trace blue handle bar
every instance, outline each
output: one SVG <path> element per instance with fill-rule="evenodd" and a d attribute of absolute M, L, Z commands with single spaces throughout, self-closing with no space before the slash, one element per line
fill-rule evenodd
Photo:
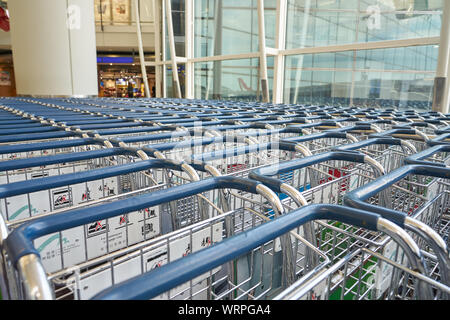
<path fill-rule="evenodd" d="M 450 132 L 448 132 L 440 135 L 428 141 L 428 145 L 432 146 L 439 145 L 450 145 L 450 141 L 446 141 L 447 139 L 450 140 Z"/>
<path fill-rule="evenodd" d="M 54 155 L 11 160 L 5 161 L 0 162 L 0 172 L 11 170 L 23 169 L 27 168 L 43 166 L 61 163 L 67 163 L 81 161 L 91 159 L 95 159 L 104 157 L 108 157 L 120 155 L 133 155 L 135 154 L 126 149 L 122 148 L 107 148 L 104 149 L 80 152 Z"/>
<path fill-rule="evenodd" d="M 347 139 L 347 134 L 345 133 L 329 131 L 325 131 L 327 132 L 322 132 L 303 136 L 286 138 L 282 139 L 283 141 L 294 142 L 298 143 L 316 140 L 319 139 L 328 138 Z"/>
<path fill-rule="evenodd" d="M 374 205 L 364 202 L 369 198 L 388 188 L 408 175 L 413 174 L 426 176 L 430 176 L 448 179 L 450 178 L 450 169 L 436 166 L 420 165 L 407 165 L 394 170 L 359 188 L 344 195 L 344 204 L 348 206 L 377 213 L 400 226 L 400 227 L 404 228 L 404 220 L 407 214 L 400 212 Z"/>
<path fill-rule="evenodd" d="M 193 161 L 209 161 L 223 159 L 235 156 L 257 152 L 267 150 L 276 150 L 295 151 L 295 143 L 288 142 L 282 141 L 277 142 L 272 142 L 256 144 L 251 145 L 242 147 L 232 148 L 199 154 L 195 154 L 191 157 Z"/>
<path fill-rule="evenodd" d="M 28 134 L 48 132 L 52 132 L 60 130 L 59 128 L 50 126 L 39 126 L 41 127 L 37 127 L 14 129 L 8 129 L 0 130 L 0 136 L 14 135 L 19 134 Z"/>
<path fill-rule="evenodd" d="M 101 143 L 93 139 L 89 138 L 83 139 L 73 139 L 57 141 L 47 142 L 41 142 L 25 144 L 20 144 L 4 145 L 0 146 L 0 154 L 6 154 L 24 152 L 37 151 L 50 149 L 67 148 L 69 147 L 84 146 Z"/>
<path fill-rule="evenodd" d="M 258 182 L 252 180 L 228 176 L 207 179 L 156 191 L 126 199 L 116 201 L 87 208 L 76 209 L 62 213 L 55 214 L 39 218 L 21 225 L 11 232 L 5 242 L 8 253 L 11 259 L 15 265 L 22 255 L 35 254 L 39 256 L 39 252 L 33 247 L 33 240 L 45 235 L 79 226 L 97 221 L 106 219 L 131 212 L 166 203 L 215 189 L 220 189 L 224 188 L 241 190 L 246 192 L 257 193 L 257 188 Z M 147 170 L 152 164 L 157 164 L 159 160 L 151 160 L 147 162 Z M 164 164 L 160 160 L 159 164 Z M 0 191 L 3 186 L 0 186 Z"/>
<path fill-rule="evenodd" d="M 37 133 L 31 134 L 23 134 L 3 136 L 0 136 L 0 143 L 28 141 L 46 139 L 53 139 L 62 138 L 73 137 L 77 136 L 77 134 L 73 132 L 65 131 L 58 131 L 54 132 Z"/>
<path fill-rule="evenodd" d="M 155 159 L 151 159 L 127 164 L 101 168 L 82 172 L 78 172 L 29 180 L 0 185 L 0 198 L 10 197 L 12 196 L 40 191 L 69 185 L 111 177 L 157 168 L 168 169 L 182 171 L 181 163 L 170 160 Z"/>
<path fill-rule="evenodd" d="M 334 151 L 332 152 L 327 152 L 306 157 L 278 163 L 253 170 L 249 174 L 249 178 L 259 181 L 269 187 L 276 192 L 282 192 L 280 188 L 284 181 L 270 177 L 273 176 L 289 172 L 293 170 L 301 169 L 319 163 L 332 160 L 336 160 L 361 163 L 365 163 L 365 155 L 358 152 L 344 152 Z"/>
<path fill-rule="evenodd" d="M 433 147 L 423 150 L 423 151 L 405 158 L 404 162 L 407 164 L 416 164 L 429 165 L 446 167 L 446 164 L 437 162 L 427 161 L 423 160 L 437 153 L 444 152 L 450 152 L 450 144 L 448 145 L 437 145 Z"/>
<path fill-rule="evenodd" d="M 359 149 L 373 145 L 401 145 L 401 139 L 392 138 L 388 137 L 384 138 L 383 137 L 381 138 L 371 138 L 353 143 L 349 144 L 342 145 L 334 148 L 331 150 L 337 150 L 344 151 L 355 150 Z"/>
<path fill-rule="evenodd" d="M 190 139 L 181 141 L 153 144 L 147 145 L 141 148 L 145 151 L 147 150 L 156 151 L 167 151 L 171 150 L 189 148 L 197 146 L 202 146 L 214 144 L 219 143 L 231 142 L 236 143 L 244 143 L 244 137 L 234 136 L 222 136 L 220 137 L 202 138 L 194 139 Z"/>
<path fill-rule="evenodd" d="M 310 221 L 326 219 L 338 221 L 371 230 L 377 232 L 378 215 L 372 213 L 345 207 L 332 205 L 309 205 L 298 209 L 269 222 L 260 225 L 247 231 L 218 242 L 207 248 L 194 253 L 165 265 L 107 289 L 93 297 L 94 300 L 150 299 L 213 269 L 246 253 L 278 237 L 282 236 L 292 230 Z"/>

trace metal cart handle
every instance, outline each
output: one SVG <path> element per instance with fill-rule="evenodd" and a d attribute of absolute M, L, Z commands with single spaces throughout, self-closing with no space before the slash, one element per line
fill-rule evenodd
<path fill-rule="evenodd" d="M 397 129 L 393 129 L 373 134 L 369 135 L 369 138 L 376 137 L 382 137 L 398 135 L 417 135 L 421 137 L 425 142 L 429 141 L 429 140 L 428 136 L 421 132 L 416 129 L 398 128 Z"/>
<path fill-rule="evenodd" d="M 154 168 L 175 170 L 180 171 L 184 170 L 185 163 L 162 159 L 149 159 L 127 164 L 108 167 L 80 172 L 47 177 L 36 179 L 16 182 L 0 185 L 0 198 L 9 197 L 22 194 L 40 191 L 69 185 L 121 175 L 147 170 Z"/>
<path fill-rule="evenodd" d="M 326 219 L 339 221 L 375 231 L 382 231 L 391 234 L 395 234 L 395 238 L 406 248 L 405 252 L 409 252 L 408 258 L 422 270 L 421 263 L 417 263 L 420 259 L 420 250 L 408 234 L 389 222 L 372 213 L 336 205 L 309 205 L 298 209 L 288 214 L 212 245 L 208 248 L 199 251 L 182 258 L 107 289 L 92 298 L 96 300 L 148 299 L 150 299 L 213 269 L 254 249 L 310 221 Z"/>
<path fill-rule="evenodd" d="M 63 138 L 77 136 L 77 134 L 73 132 L 67 131 L 56 131 L 52 132 L 49 132 L 29 134 L 21 134 L 4 136 L 0 136 L 0 143 L 7 143 L 24 141 L 39 140 L 46 139 Z"/>
<path fill-rule="evenodd" d="M 175 142 L 162 143 L 146 145 L 141 148 L 145 151 L 147 150 L 145 149 L 161 151 L 165 151 L 184 148 L 190 147 L 210 145 L 211 144 L 228 142 L 233 143 L 246 143 L 246 139 L 243 135 L 242 137 L 236 136 L 223 136 L 219 137 L 207 138 L 202 138 L 192 139 Z"/>
<path fill-rule="evenodd" d="M 281 180 L 270 177 L 272 176 L 284 173 L 314 165 L 325 161 L 336 160 L 361 163 L 369 163 L 374 169 L 376 177 L 384 174 L 384 169 L 380 164 L 371 158 L 359 152 L 345 151 L 331 151 L 302 158 L 278 163 L 253 170 L 249 174 L 249 178 L 259 181 L 266 185 L 276 192 L 282 192 L 281 187 L 284 182 Z"/>
<path fill-rule="evenodd" d="M 101 220 L 110 218 L 130 212 L 166 203 L 215 189 L 234 189 L 257 194 L 264 194 L 268 200 L 270 199 L 272 203 L 281 214 L 284 211 L 280 201 L 273 192 L 263 186 L 258 182 L 249 179 L 227 176 L 221 176 L 202 180 L 161 190 L 127 199 L 120 200 L 92 207 L 76 209 L 62 213 L 47 216 L 22 224 L 11 232 L 5 242 L 6 247 L 12 262 L 16 265 L 20 258 L 32 254 L 39 256 L 39 252 L 35 249 L 32 241 L 44 235 L 68 229 Z M 162 164 L 161 160 L 149 160 L 153 162 Z"/>
<path fill-rule="evenodd" d="M 108 148 L 104 149 L 90 151 L 71 153 L 29 158 L 4 161 L 0 162 L 0 172 L 11 170 L 23 169 L 32 167 L 43 166 L 61 163 L 73 162 L 99 158 L 104 157 L 108 157 L 122 155 L 136 155 L 134 153 L 122 148 Z"/>
<path fill-rule="evenodd" d="M 450 179 L 450 169 L 437 166 L 423 165 L 406 165 L 390 172 L 377 179 L 366 184 L 355 190 L 344 195 L 344 203 L 349 206 L 378 213 L 399 225 L 403 228 L 406 215 L 405 213 L 400 212 L 374 205 L 365 202 L 366 200 L 391 186 L 408 175 L 413 174 Z"/>
<path fill-rule="evenodd" d="M 51 126 L 44 126 L 40 127 L 25 128 L 13 129 L 8 129 L 0 130 L 0 136 L 14 135 L 19 134 L 28 134 L 50 132 L 52 132 L 60 130 L 59 128 Z"/>
<path fill-rule="evenodd" d="M 417 153 L 416 149 L 410 142 L 400 139 L 389 137 L 381 137 L 377 138 L 371 138 L 353 143 L 340 146 L 332 148 L 332 150 L 346 151 L 359 149 L 373 145 L 393 145 L 404 146 L 410 149 L 411 153 Z"/>
<path fill-rule="evenodd" d="M 328 138 L 348 139 L 349 135 L 346 133 L 329 131 L 325 131 L 327 132 L 324 132 L 297 137 L 294 137 L 282 139 L 284 141 L 294 142 L 298 143 L 310 141 L 318 139 L 327 138 Z"/>
<path fill-rule="evenodd" d="M 84 146 L 100 143 L 95 140 L 90 138 L 83 138 L 79 139 L 74 139 L 58 141 L 48 142 L 41 142 L 22 144 L 10 145 L 6 145 L 0 146 L 0 154 L 18 153 L 23 152 L 37 151 L 49 149 L 67 148 L 71 147 Z"/>
<path fill-rule="evenodd" d="M 271 150 L 275 150 L 296 151 L 296 144 L 291 142 L 285 141 L 278 141 L 276 142 L 271 142 L 256 144 L 251 145 L 247 146 L 214 151 L 201 154 L 195 154 L 190 158 L 194 161 L 208 161 L 228 158 L 229 157 L 241 155 L 260 151 Z"/>
<path fill-rule="evenodd" d="M 442 152 L 450 152 L 450 144 L 448 145 L 437 145 L 433 147 L 426 149 L 419 153 L 414 154 L 406 158 L 405 158 L 404 162 L 407 164 L 416 164 L 429 165 L 434 166 L 447 167 L 445 163 L 441 163 L 423 160 L 437 153 Z"/>
<path fill-rule="evenodd" d="M 422 165 L 406 165 L 395 170 L 359 188 L 344 195 L 344 204 L 351 207 L 374 212 L 398 225 L 403 229 L 406 228 L 416 233 L 428 242 L 435 252 L 440 262 L 440 268 L 443 281 L 448 285 L 450 278 L 450 269 L 449 271 L 450 259 L 448 249 L 446 243 L 435 230 L 423 223 L 406 215 L 406 213 L 370 204 L 365 202 L 369 198 L 386 189 L 402 179 L 407 175 L 414 174 L 449 179 L 450 177 L 450 168 L 445 168 L 436 166 Z"/>

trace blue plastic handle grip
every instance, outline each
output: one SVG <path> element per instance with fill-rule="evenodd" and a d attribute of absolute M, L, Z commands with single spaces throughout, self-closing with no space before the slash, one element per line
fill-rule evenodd
<path fill-rule="evenodd" d="M 385 138 L 371 138 L 353 143 L 343 145 L 333 148 L 333 150 L 347 151 L 352 150 L 356 150 L 373 145 L 401 145 L 401 139 L 387 137 Z"/>
<path fill-rule="evenodd" d="M 218 242 L 207 248 L 167 264 L 107 289 L 93 297 L 94 300 L 109 300 L 150 299 L 159 295 L 198 276 L 241 256 L 266 243 L 273 240 L 310 221 L 326 219 L 338 221 L 371 230 L 376 232 L 379 216 L 372 213 L 345 207 L 332 205 L 309 205 L 298 209 L 269 222 L 260 225 L 247 231 Z"/>
<path fill-rule="evenodd" d="M 435 162 L 423 160 L 435 154 L 442 152 L 450 152 L 450 145 L 436 145 L 436 146 L 426 149 L 421 152 L 412 155 L 406 158 L 405 158 L 404 162 L 407 164 L 415 164 L 430 165 L 446 167 L 446 164 L 444 163 Z"/>
<path fill-rule="evenodd" d="M 137 128 L 133 127 L 117 129 L 97 130 L 95 132 L 101 135 L 112 135 L 127 134 L 138 133 L 147 132 L 164 131 L 175 130 L 175 128 L 168 127 L 154 126 L 149 126 L 147 127 L 141 127 Z"/>
<path fill-rule="evenodd" d="M 396 211 L 367 203 L 365 201 L 371 197 L 376 195 L 382 191 L 388 188 L 408 175 L 413 174 L 450 179 L 450 169 L 436 166 L 420 165 L 406 165 L 390 172 L 364 185 L 359 188 L 344 195 L 344 204 L 348 206 L 377 213 L 399 225 L 400 227 L 404 228 L 404 219 L 407 215 L 405 213 Z"/>
<path fill-rule="evenodd" d="M 145 152 L 145 149 L 164 151 L 179 149 L 191 148 L 197 146 L 202 146 L 214 144 L 219 143 L 231 142 L 236 143 L 244 143 L 244 137 L 232 136 L 222 136 L 220 137 L 203 138 L 193 139 L 189 139 L 181 141 L 163 143 L 153 144 L 147 145 L 142 148 Z"/>
<path fill-rule="evenodd" d="M 328 131 L 324 132 L 313 134 L 297 137 L 293 137 L 281 139 L 284 141 L 294 142 L 298 143 L 316 140 L 318 139 L 331 138 L 343 139 L 347 139 L 347 137 L 346 133 Z"/>
<path fill-rule="evenodd" d="M 246 154 L 268 150 L 276 150 L 295 151 L 295 143 L 282 141 L 277 142 L 272 142 L 256 144 L 251 145 L 242 147 L 232 148 L 199 154 L 194 154 L 191 159 L 194 161 L 207 161 L 218 160 L 240 155 Z"/>
<path fill-rule="evenodd" d="M 0 136 L 0 143 L 28 141 L 46 139 L 53 139 L 71 137 L 77 136 L 77 134 L 73 132 L 65 131 L 57 131 L 55 132 L 36 133 L 32 134 L 21 134 L 4 136 Z"/>
<path fill-rule="evenodd" d="M 376 137 L 391 136 L 395 134 L 407 134 L 414 135 L 416 134 L 416 130 L 412 129 L 402 128 L 396 128 L 398 129 L 393 129 L 380 132 L 378 133 L 372 134 L 368 137 Z"/>
<path fill-rule="evenodd" d="M 190 131 L 171 131 L 167 132 L 148 135 L 144 135 L 125 137 L 113 138 L 109 140 L 114 144 L 116 144 L 121 141 L 127 143 L 144 142 L 149 141 L 162 140 L 166 139 L 170 141 L 170 139 L 174 138 L 190 136 L 194 134 L 194 132 Z"/>
<path fill-rule="evenodd" d="M 7 250 L 14 265 L 23 256 L 29 254 L 35 254 L 39 256 L 39 252 L 33 247 L 33 240 L 45 235 L 113 217 L 124 214 L 184 198 L 215 189 L 227 188 L 228 189 L 235 189 L 247 192 L 256 193 L 256 188 L 259 183 L 255 181 L 242 178 L 226 176 L 207 179 L 152 192 L 130 198 L 103 204 L 87 208 L 76 209 L 69 211 L 38 218 L 32 221 L 22 224 L 11 232 L 5 242 Z M 155 163 L 158 161 L 151 160 Z"/>
<path fill-rule="evenodd" d="M 0 136 L 14 135 L 19 134 L 31 134 L 35 133 L 52 132 L 60 130 L 59 128 L 50 126 L 43 126 L 39 127 L 24 128 L 18 129 L 8 129 L 0 130 Z"/>
<path fill-rule="evenodd" d="M 169 160 L 153 159 L 142 161 L 127 164 L 101 168 L 86 171 L 47 177 L 42 178 L 16 182 L 0 185 L 0 198 L 10 197 L 17 195 L 40 191 L 79 183 L 112 177 L 146 170 L 154 168 L 161 168 L 182 171 L 181 163 Z"/>
<path fill-rule="evenodd" d="M 450 141 L 446 141 L 447 139 L 450 140 L 450 131 L 449 133 L 445 133 L 438 136 L 432 139 L 427 142 L 429 146 L 442 145 L 450 145 Z"/>
<path fill-rule="evenodd" d="M 331 152 L 327 152 L 293 160 L 280 162 L 279 163 L 252 170 L 249 174 L 249 178 L 259 181 L 267 186 L 276 192 L 281 192 L 280 187 L 283 182 L 282 180 L 271 178 L 273 176 L 304 168 L 310 166 L 327 161 L 336 160 L 361 163 L 364 163 L 365 155 L 358 152 L 352 152 L 335 151 Z"/>
<path fill-rule="evenodd" d="M 73 139 L 57 141 L 47 142 L 40 142 L 25 144 L 20 144 L 4 145 L 0 146 L 0 154 L 7 154 L 23 152 L 27 152 L 44 150 L 53 149 L 74 147 L 81 146 L 85 146 L 100 143 L 90 138 L 85 139 Z"/>
<path fill-rule="evenodd" d="M 137 122 L 133 122 L 129 121 L 130 122 L 120 123 L 116 123 L 96 124 L 92 125 L 90 124 L 86 125 L 82 125 L 76 126 L 76 128 L 80 128 L 82 130 L 95 130 L 99 129 L 118 128 L 144 126 L 149 126 L 149 124 L 142 124 Z"/>

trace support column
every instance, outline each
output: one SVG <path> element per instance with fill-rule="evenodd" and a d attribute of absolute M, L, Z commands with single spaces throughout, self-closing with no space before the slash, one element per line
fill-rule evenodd
<path fill-rule="evenodd" d="M 17 94 L 29 96 L 98 96 L 94 7 L 94 3 L 90 0 L 62 0 L 58 1 L 50 0 L 31 1 L 27 0 L 8 1 L 11 25 L 11 41 L 16 82 Z"/>
<path fill-rule="evenodd" d="M 439 50 L 436 74 L 434 82 L 433 103 L 432 107 L 433 111 L 436 111 L 445 113 L 449 112 L 449 83 L 448 76 L 450 52 L 450 1 L 443 1 L 442 25 L 441 28 Z"/>

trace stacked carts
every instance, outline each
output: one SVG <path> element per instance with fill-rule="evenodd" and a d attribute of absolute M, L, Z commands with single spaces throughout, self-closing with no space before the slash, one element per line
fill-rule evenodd
<path fill-rule="evenodd" d="M 450 298 L 450 271 L 449 240 L 450 218 L 450 115 L 432 112 L 323 105 L 275 105 L 245 102 L 168 99 L 124 99 L 100 98 L 78 99 L 1 98 L 0 103 L 0 227 L 1 238 L 0 288 L 3 299 L 49 299 L 72 300 L 103 299 L 248 300 L 266 299 L 285 300 L 446 300 Z"/>

